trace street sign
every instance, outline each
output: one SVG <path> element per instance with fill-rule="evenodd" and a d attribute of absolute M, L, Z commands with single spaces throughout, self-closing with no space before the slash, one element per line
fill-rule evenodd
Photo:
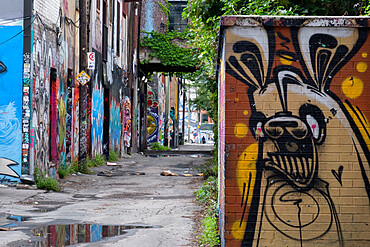
<path fill-rule="evenodd" d="M 95 52 L 89 52 L 87 53 L 88 61 L 88 69 L 95 69 Z"/>
<path fill-rule="evenodd" d="M 78 82 L 82 85 L 85 85 L 89 80 L 90 82 L 90 77 L 84 70 L 82 71 L 78 74 L 76 78 Z"/>

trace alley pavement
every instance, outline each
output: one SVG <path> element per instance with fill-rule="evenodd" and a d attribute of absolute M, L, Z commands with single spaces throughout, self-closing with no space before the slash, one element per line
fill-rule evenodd
<path fill-rule="evenodd" d="M 194 192 L 203 182 L 203 178 L 195 168 L 205 163 L 212 157 L 205 155 L 181 155 L 162 157 L 160 155 L 148 157 L 142 154 L 135 154 L 125 157 L 116 162 L 90 169 L 95 173 L 88 175 L 82 174 L 72 175 L 60 180 L 62 187 L 62 192 L 50 192 L 42 190 L 33 190 L 25 186 L 10 186 L 0 185 L 0 246 L 101 246 L 150 247 L 197 246 L 194 236 L 195 226 L 195 216 L 202 208 L 195 203 Z M 179 148 L 199 150 L 199 145 L 189 146 Z M 212 150 L 213 146 L 205 144 L 201 148 Z"/>

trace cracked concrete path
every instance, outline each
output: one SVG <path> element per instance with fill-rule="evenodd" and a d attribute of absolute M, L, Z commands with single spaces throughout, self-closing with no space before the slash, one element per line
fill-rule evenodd
<path fill-rule="evenodd" d="M 14 223 L 10 228 L 16 231 L 0 231 L 0 246 L 35 246 L 66 245 L 70 244 L 74 246 L 132 246 L 151 247 L 196 246 L 194 239 L 194 216 L 201 208 L 195 203 L 194 192 L 203 181 L 203 177 L 198 176 L 195 167 L 203 164 L 211 157 L 191 157 L 187 156 L 167 157 L 147 157 L 137 154 L 119 160 L 116 166 L 103 166 L 92 168 L 95 174 L 89 175 L 71 175 L 66 179 L 60 180 L 63 187 L 62 192 L 46 192 L 42 190 L 33 190 L 17 189 L 13 187 L 0 187 L 0 226 Z M 110 237 L 106 237 L 96 242 L 91 242 L 96 240 L 93 235 L 97 225 L 99 230 Z M 161 172 L 167 170 L 182 176 L 160 176 Z M 107 234 L 104 229 L 109 229 L 119 234 Z M 88 242 L 75 244 L 80 239 Z M 80 226 L 84 226 L 81 234 Z M 22 219 L 16 216 L 27 217 Z"/>

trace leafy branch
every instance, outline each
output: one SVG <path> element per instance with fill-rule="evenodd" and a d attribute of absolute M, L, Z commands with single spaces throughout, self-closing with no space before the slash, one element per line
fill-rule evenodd
<path fill-rule="evenodd" d="M 147 47 L 153 51 L 153 53 L 149 55 L 151 59 L 155 58 L 159 59 L 164 66 L 185 67 L 196 67 L 199 63 L 197 56 L 197 49 L 187 47 L 186 42 L 187 39 L 191 39 L 190 33 L 185 31 L 183 33 L 175 31 L 171 31 L 166 33 L 161 33 L 154 31 L 149 32 L 143 32 L 147 34 L 140 42 L 141 47 Z M 142 61 L 143 64 L 150 62 L 147 60 Z"/>

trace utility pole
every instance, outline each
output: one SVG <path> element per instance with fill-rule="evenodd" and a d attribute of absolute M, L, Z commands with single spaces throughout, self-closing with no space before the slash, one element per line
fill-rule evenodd
<path fill-rule="evenodd" d="M 183 118 L 182 125 L 182 139 L 180 144 L 183 145 L 184 145 L 185 135 L 185 106 L 186 94 L 185 85 L 185 81 L 182 77 L 181 75 L 181 81 L 183 96 L 183 105 L 182 120 Z"/>
<path fill-rule="evenodd" d="M 80 169 L 85 170 L 86 168 L 87 146 L 87 94 L 88 84 L 84 85 L 80 84 L 79 89 L 79 165 Z M 79 65 L 80 71 L 87 70 L 87 11 L 86 0 L 79 0 L 79 11 L 80 25 L 79 34 L 80 38 L 79 51 Z"/>
<path fill-rule="evenodd" d="M 191 97 L 190 98 L 191 94 L 190 88 L 189 87 L 188 103 L 188 143 L 191 143 L 191 132 L 190 134 L 191 127 L 190 129 L 191 123 L 191 107 L 190 103 Z"/>

